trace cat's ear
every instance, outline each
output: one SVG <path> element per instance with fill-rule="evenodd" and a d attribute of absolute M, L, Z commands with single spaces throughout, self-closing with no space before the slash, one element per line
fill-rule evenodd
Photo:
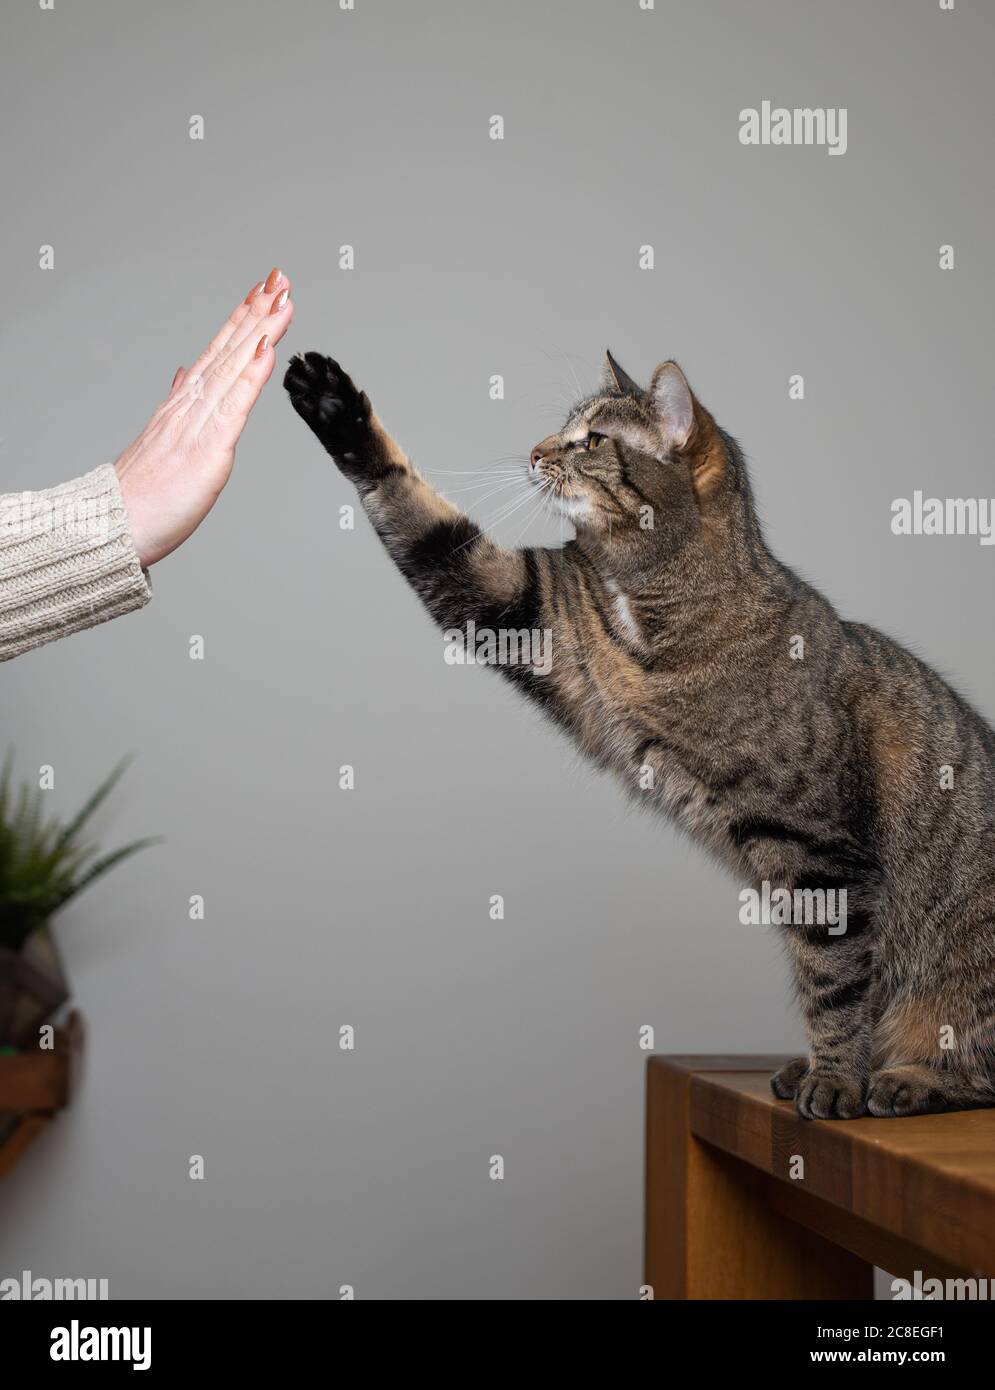
<path fill-rule="evenodd" d="M 671 360 L 659 365 L 654 371 L 647 394 L 647 400 L 663 432 L 668 448 L 681 450 L 687 443 L 695 422 L 694 400 L 686 378 L 678 365 Z"/>
<path fill-rule="evenodd" d="M 633 379 L 628 375 L 611 354 L 610 350 L 606 349 L 602 371 L 602 386 L 605 391 L 618 390 L 625 394 L 636 395 L 642 395 L 641 390 Z"/>
<path fill-rule="evenodd" d="M 662 431 L 667 449 L 679 451 L 690 467 L 691 480 L 699 505 L 703 509 L 710 508 L 730 483 L 735 483 L 736 469 L 722 436 L 709 412 L 694 398 L 683 372 L 672 360 L 659 365 L 654 373 L 647 396 Z"/>

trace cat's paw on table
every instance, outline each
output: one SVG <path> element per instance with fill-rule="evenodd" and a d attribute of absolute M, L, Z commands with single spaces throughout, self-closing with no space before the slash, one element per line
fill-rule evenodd
<path fill-rule="evenodd" d="M 842 1076 L 816 1071 L 808 1074 L 800 1081 L 795 1099 L 798 1113 L 805 1119 L 852 1119 L 867 1114 L 866 1087 L 863 1082 Z"/>
<path fill-rule="evenodd" d="M 796 1099 L 800 1083 L 808 1070 L 808 1056 L 793 1059 L 780 1068 L 770 1079 L 771 1090 L 778 1099 L 789 1101 Z"/>
<path fill-rule="evenodd" d="M 941 1111 L 949 1108 L 942 1094 L 942 1077 L 935 1077 L 935 1084 L 931 1085 L 928 1073 L 918 1074 L 908 1067 L 872 1072 L 868 1100 L 868 1110 L 875 1116 L 892 1118 Z"/>

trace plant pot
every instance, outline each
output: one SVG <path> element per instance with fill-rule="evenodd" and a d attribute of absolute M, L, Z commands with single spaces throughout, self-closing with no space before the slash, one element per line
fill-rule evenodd
<path fill-rule="evenodd" d="M 80 1078 L 85 1031 L 81 1016 L 74 1009 L 69 1014 L 64 1026 L 56 1028 L 51 1046 L 44 1049 L 36 1046 L 0 1051 L 0 1178 L 15 1163 L 28 1145 L 70 1100 Z"/>
<path fill-rule="evenodd" d="M 18 952 L 0 945 L 0 1046 L 24 1047 L 38 1042 L 38 1030 L 69 999 L 69 990 L 59 952 L 50 928 L 46 926 L 32 932 Z"/>

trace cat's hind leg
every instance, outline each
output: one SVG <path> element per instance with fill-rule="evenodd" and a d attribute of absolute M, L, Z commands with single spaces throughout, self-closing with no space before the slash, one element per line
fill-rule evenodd
<path fill-rule="evenodd" d="M 941 982 L 932 982 L 930 989 L 922 984 L 891 1000 L 876 1024 L 868 1099 L 868 1111 L 875 1116 L 892 1117 L 995 1106 L 995 1058 L 992 1047 L 993 1029 L 990 988 L 979 982 L 978 975 L 985 979 L 985 970 L 971 962 L 971 969 L 958 969 Z"/>
<path fill-rule="evenodd" d="M 877 1117 L 900 1117 L 920 1114 L 990 1107 L 995 1105 L 995 1090 L 984 1076 L 943 1070 L 925 1065 L 910 1064 L 872 1072 L 867 1103 L 868 1112 Z"/>

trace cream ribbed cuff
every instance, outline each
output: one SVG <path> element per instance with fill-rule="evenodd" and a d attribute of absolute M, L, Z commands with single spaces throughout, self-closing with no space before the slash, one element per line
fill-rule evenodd
<path fill-rule="evenodd" d="M 75 480 L 43 491 L 0 495 L 0 662 L 32 648 L 144 606 L 152 595 L 147 572 L 142 569 L 132 538 L 116 472 L 108 463 Z"/>

